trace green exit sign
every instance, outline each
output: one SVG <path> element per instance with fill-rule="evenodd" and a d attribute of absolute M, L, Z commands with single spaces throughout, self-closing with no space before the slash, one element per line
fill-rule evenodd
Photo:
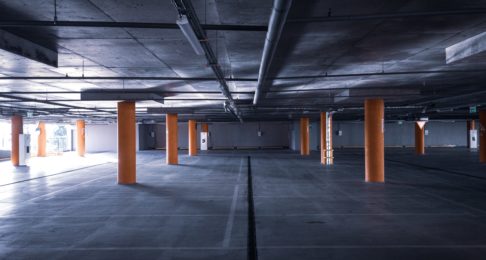
<path fill-rule="evenodd" d="M 471 106 L 469 109 L 470 113 L 476 113 L 477 111 L 477 107 L 475 106 Z"/>

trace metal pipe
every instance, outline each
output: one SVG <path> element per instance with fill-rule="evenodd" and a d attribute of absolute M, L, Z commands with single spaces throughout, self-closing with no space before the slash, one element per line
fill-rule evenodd
<path fill-rule="evenodd" d="M 176 23 L 157 23 L 135 22 L 118 22 L 96 21 L 50 21 L 28 20 L 21 21 L 17 20 L 4 20 L 0 22 L 0 28 L 21 27 L 77 27 L 100 28 L 125 28 L 148 29 L 179 29 Z M 259 25 L 247 25 L 225 24 L 202 24 L 201 27 L 205 30 L 212 30 L 219 31 L 217 30 L 230 31 L 266 31 L 268 27 Z"/>
<path fill-rule="evenodd" d="M 145 80 L 160 80 L 162 81 L 167 80 L 174 81 L 172 80 L 181 81 L 219 81 L 219 78 L 199 77 L 125 77 L 95 76 L 92 77 L 88 76 L 71 76 L 65 75 L 67 76 L 8 76 L 0 77 L 0 80 L 122 80 L 126 81 L 131 80 L 138 80 L 136 81 Z M 224 80 L 229 81 L 258 81 L 254 78 L 224 78 Z"/>
<path fill-rule="evenodd" d="M 336 16 L 316 17 L 304 18 L 292 19 L 288 20 L 288 23 L 301 23 L 324 22 L 356 21 L 369 20 L 392 19 L 415 18 L 420 17 L 443 16 L 472 15 L 486 14 L 486 8 L 477 8 L 475 9 L 454 10 L 444 11 L 436 11 L 414 12 L 388 13 L 375 14 L 361 15 L 348 15 Z"/>
<path fill-rule="evenodd" d="M 261 61 L 259 71 L 258 83 L 256 89 L 254 97 L 253 104 L 256 105 L 263 94 L 262 93 L 267 74 L 271 64 L 274 55 L 276 50 L 277 45 L 284 27 L 289 10 L 293 0 L 274 0 L 274 3 L 272 13 L 270 17 L 267 34 Z"/>
<path fill-rule="evenodd" d="M 179 14 L 185 14 L 194 32 L 200 41 L 202 47 L 203 47 L 208 64 L 213 71 L 217 79 L 220 84 L 219 86 L 223 95 L 226 97 L 229 107 L 230 112 L 242 122 L 243 120 L 236 104 L 231 94 L 222 70 L 218 62 L 218 60 L 212 49 L 205 32 L 201 25 L 194 9 L 190 0 L 173 0 L 174 3 L 178 10 Z"/>

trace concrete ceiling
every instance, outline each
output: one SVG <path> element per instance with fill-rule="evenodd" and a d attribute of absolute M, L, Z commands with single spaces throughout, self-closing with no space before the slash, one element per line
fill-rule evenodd
<path fill-rule="evenodd" d="M 284 120 L 298 118 L 303 114 L 313 117 L 320 111 L 336 111 L 336 119 L 361 119 L 364 98 L 384 97 L 389 119 L 413 119 L 424 112 L 432 118 L 461 119 L 477 116 L 468 112 L 468 107 L 485 104 L 486 56 L 481 54 L 450 64 L 445 63 L 445 48 L 486 31 L 486 12 L 450 15 L 449 11 L 466 10 L 485 10 L 486 1 L 472 0 L 433 0 L 361 1 L 357 0 L 293 1 L 270 71 L 266 97 L 256 106 L 251 105 L 257 81 L 266 32 L 253 29 L 249 26 L 268 26 L 273 0 L 192 0 L 194 8 L 201 23 L 212 25 L 249 25 L 245 30 L 206 30 L 208 40 L 227 79 L 229 88 L 241 111 L 244 120 Z M 163 93 L 165 100 L 163 104 L 155 100 L 137 101 L 137 117 L 141 120 L 163 120 L 163 115 L 159 113 L 147 113 L 147 108 L 164 108 L 168 111 L 181 111 L 181 119 L 192 118 L 208 121 L 224 121 L 237 120 L 233 115 L 224 111 L 223 104 L 225 97 L 221 94 L 218 82 L 205 57 L 196 55 L 179 29 L 146 29 L 121 27 L 57 26 L 8 26 L 20 21 L 54 21 L 54 0 L 0 0 L 0 29 L 58 52 L 58 67 L 52 67 L 0 49 L 0 109 L 5 117 L 17 111 L 31 111 L 40 118 L 66 119 L 84 117 L 94 120 L 116 117 L 116 101 L 80 101 L 80 92 L 86 89 L 128 89 Z M 57 0 L 57 21 L 163 23 L 174 24 L 178 14 L 171 0 L 89 0 L 85 1 Z M 363 15 L 405 14 L 397 17 L 363 19 Z M 307 18 L 323 18 L 312 22 Z M 412 15 L 427 12 L 431 15 Z M 349 19 L 328 19 L 345 17 Z"/>

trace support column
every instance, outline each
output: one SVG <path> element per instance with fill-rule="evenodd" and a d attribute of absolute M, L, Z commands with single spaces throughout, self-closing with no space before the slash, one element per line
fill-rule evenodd
<path fill-rule="evenodd" d="M 38 147 L 37 156 L 40 157 L 44 157 L 47 155 L 46 150 L 46 144 L 47 140 L 46 139 L 46 135 L 45 122 L 41 121 L 38 124 L 39 133 L 38 138 Z"/>
<path fill-rule="evenodd" d="M 197 155 L 197 125 L 195 120 L 189 120 L 188 123 L 188 136 L 189 156 L 193 156 Z"/>
<path fill-rule="evenodd" d="M 479 120 L 480 124 L 479 128 L 480 132 L 480 136 L 479 140 L 480 142 L 479 146 L 480 160 L 481 163 L 486 163 L 486 110 L 483 110 L 479 112 Z"/>
<path fill-rule="evenodd" d="M 310 154 L 309 143 L 309 118 L 306 118 L 304 117 L 300 119 L 300 139 L 301 155 L 302 155 L 306 156 Z"/>
<path fill-rule="evenodd" d="M 201 151 L 204 151 L 209 149 L 209 131 L 208 124 L 206 123 L 202 123 L 201 126 L 201 134 L 200 147 Z"/>
<path fill-rule="evenodd" d="M 178 118 L 177 114 L 167 114 L 166 117 L 166 163 L 169 164 L 178 164 L 178 129 L 177 122 Z"/>
<path fill-rule="evenodd" d="M 85 121 L 83 120 L 77 120 L 76 123 L 76 127 L 77 143 L 76 148 L 78 156 L 84 157 L 85 155 Z"/>
<path fill-rule="evenodd" d="M 11 153 L 11 161 L 14 166 L 18 166 L 19 164 L 19 135 L 24 133 L 23 132 L 23 119 L 21 115 L 13 115 L 11 119 L 11 146 L 12 144 Z"/>
<path fill-rule="evenodd" d="M 475 120 L 468 120 L 467 123 L 467 147 L 470 148 L 471 148 L 470 137 L 470 132 L 471 130 L 475 130 L 476 128 L 475 124 Z"/>
<path fill-rule="evenodd" d="M 208 133 L 209 132 L 208 129 L 208 124 L 206 123 L 202 123 L 201 126 L 201 132 L 205 132 Z"/>
<path fill-rule="evenodd" d="M 117 120 L 118 134 L 118 184 L 136 184 L 136 123 L 135 102 L 127 101 L 118 102 L 117 106 L 118 114 Z"/>
<path fill-rule="evenodd" d="M 365 102 L 365 178 L 366 182 L 384 182 L 384 109 L 384 103 L 383 99 L 367 99 Z"/>
<path fill-rule="evenodd" d="M 321 151 L 321 164 L 326 165 L 332 165 L 333 163 L 333 157 L 332 134 L 332 113 L 328 112 L 321 112 L 320 116 L 321 122 L 321 145 L 320 143 Z"/>
<path fill-rule="evenodd" d="M 424 121 L 416 121 L 415 124 L 415 146 L 416 154 L 419 155 L 424 155 L 425 153 L 425 126 L 426 122 Z"/>

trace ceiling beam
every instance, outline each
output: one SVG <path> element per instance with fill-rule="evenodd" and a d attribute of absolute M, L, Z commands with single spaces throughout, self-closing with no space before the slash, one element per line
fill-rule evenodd
<path fill-rule="evenodd" d="M 52 50 L 24 38 L 22 38 L 9 32 L 0 29 L 0 48 L 6 51 L 23 57 L 38 62 L 54 67 L 58 67 L 58 55 L 57 51 Z"/>
<path fill-rule="evenodd" d="M 448 47 L 445 49 L 446 59 L 446 63 L 449 64 L 469 57 L 480 53 L 486 51 L 486 32 L 477 35 L 469 38 L 453 45 Z"/>

